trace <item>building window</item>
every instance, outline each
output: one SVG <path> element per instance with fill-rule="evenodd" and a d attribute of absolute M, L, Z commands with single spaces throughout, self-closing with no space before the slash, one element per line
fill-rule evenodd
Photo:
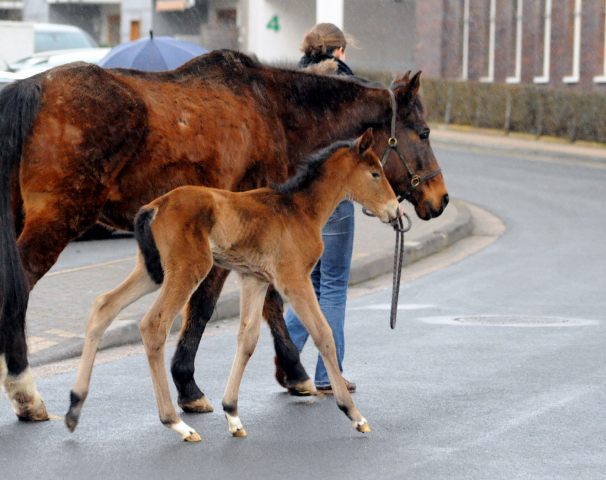
<path fill-rule="evenodd" d="M 120 15 L 108 15 L 108 44 L 112 46 L 118 45 L 120 43 Z"/>
<path fill-rule="evenodd" d="M 480 82 L 490 83 L 494 82 L 495 53 L 495 45 L 496 23 L 496 0 L 490 0 L 489 35 L 488 67 L 488 76 L 480 78 Z"/>
<path fill-rule="evenodd" d="M 141 38 L 141 24 L 140 20 L 133 20 L 132 22 L 131 20 L 130 31 L 130 40 L 132 41 L 137 40 Z"/>
<path fill-rule="evenodd" d="M 580 78 L 580 59 L 581 37 L 581 29 L 582 7 L 582 0 L 575 0 L 574 13 L 573 55 L 573 61 L 572 74 L 563 78 L 563 83 L 578 83 Z"/>
<path fill-rule="evenodd" d="M 602 28 L 604 29 L 604 46 L 603 55 L 604 59 L 603 70 L 603 75 L 594 77 L 593 81 L 596 83 L 606 83 L 606 5 L 605 3 L 604 16 L 604 20 L 602 24 Z"/>
<path fill-rule="evenodd" d="M 552 0 L 545 0 L 544 27 L 544 38 L 543 61 L 543 75 L 541 76 L 534 77 L 533 82 L 537 84 L 547 84 L 550 80 L 550 58 L 551 36 L 551 22 L 552 4 Z"/>
<path fill-rule="evenodd" d="M 515 72 L 514 76 L 506 78 L 506 83 L 511 84 L 519 84 L 521 80 L 522 52 L 522 38 L 523 40 L 522 32 L 523 22 L 522 24 L 523 16 L 523 0 L 517 0 L 516 19 L 516 28 L 515 51 Z"/>
<path fill-rule="evenodd" d="M 469 38 L 470 16 L 470 0 L 464 0 L 463 13 L 463 38 L 462 67 L 461 80 L 468 80 L 469 60 Z"/>

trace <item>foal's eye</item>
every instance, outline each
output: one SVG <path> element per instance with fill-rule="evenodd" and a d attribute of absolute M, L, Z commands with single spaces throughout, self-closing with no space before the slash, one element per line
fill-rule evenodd
<path fill-rule="evenodd" d="M 419 134 L 420 139 L 424 141 L 428 140 L 429 138 L 430 131 L 428 130 L 424 131 Z"/>
<path fill-rule="evenodd" d="M 372 177 L 374 178 L 378 178 L 380 177 L 380 173 L 376 172 L 372 172 Z"/>

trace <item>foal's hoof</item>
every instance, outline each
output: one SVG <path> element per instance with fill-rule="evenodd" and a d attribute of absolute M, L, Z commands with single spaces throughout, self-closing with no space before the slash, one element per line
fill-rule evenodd
<path fill-rule="evenodd" d="M 194 429 L 189 426 L 183 421 L 179 421 L 178 423 L 172 424 L 166 424 L 164 425 L 180 434 L 184 441 L 192 442 L 196 442 L 201 441 L 201 438 Z"/>
<path fill-rule="evenodd" d="M 79 420 L 78 416 L 72 415 L 69 411 L 65 418 L 65 421 L 66 425 L 70 432 L 74 432 Z"/>
<path fill-rule="evenodd" d="M 191 442 L 197 442 L 201 441 L 201 437 L 200 436 L 198 433 L 194 431 L 194 432 L 184 439 L 184 441 Z"/>
<path fill-rule="evenodd" d="M 231 415 L 225 412 L 226 420 L 227 418 L 229 430 L 232 435 L 236 437 L 243 437 L 247 436 L 246 432 L 238 416 L 236 415 Z"/>
<path fill-rule="evenodd" d="M 293 386 L 288 389 L 289 394 L 295 396 L 306 396 L 317 395 L 317 392 L 315 386 L 311 380 L 312 379 L 308 379 L 308 380 Z"/>
<path fill-rule="evenodd" d="M 192 402 L 188 403 L 180 403 L 179 406 L 184 412 L 189 413 L 209 413 L 214 411 L 213 407 L 210 404 L 205 396 L 203 396 L 198 399 Z"/>
<path fill-rule="evenodd" d="M 371 432 L 371 430 L 366 420 L 366 419 L 363 418 L 362 420 L 358 422 L 354 422 L 354 425 L 357 430 L 362 433 L 367 433 Z"/>

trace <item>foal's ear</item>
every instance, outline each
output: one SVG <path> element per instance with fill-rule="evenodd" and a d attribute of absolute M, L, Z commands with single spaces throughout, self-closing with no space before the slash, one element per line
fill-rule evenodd
<path fill-rule="evenodd" d="M 372 128 L 368 128 L 362 136 L 358 140 L 358 149 L 361 154 L 371 148 L 374 140 L 373 136 L 373 132 Z"/>
<path fill-rule="evenodd" d="M 404 101 L 402 102 L 408 103 L 415 99 L 418 94 L 420 90 L 421 84 L 420 79 L 422 71 L 419 71 L 410 79 L 404 83 L 403 81 L 397 82 L 402 85 L 396 88 L 395 92 L 399 102 Z M 408 72 L 403 78 L 408 77 Z"/>

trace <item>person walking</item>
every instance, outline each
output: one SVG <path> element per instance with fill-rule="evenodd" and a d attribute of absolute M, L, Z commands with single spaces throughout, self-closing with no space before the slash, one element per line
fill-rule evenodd
<path fill-rule="evenodd" d="M 354 209 L 353 202 L 344 199 L 336 208 L 323 228 L 322 235 L 324 246 L 323 254 L 312 272 L 311 278 L 321 309 L 332 330 L 335 342 L 339 369 L 343 372 L 342 363 L 345 350 L 344 327 L 348 282 L 352 255 L 354 234 Z M 336 61 L 338 74 L 353 75 L 352 71 L 344 62 L 347 43 L 344 33 L 332 23 L 318 23 L 304 37 L 301 49 L 304 55 L 297 65 L 302 68 L 325 61 Z M 301 352 L 309 336 L 309 334 L 292 309 L 288 308 L 285 318 L 286 326 L 295 345 Z M 332 393 L 332 389 L 322 357 L 318 354 L 314 383 L 317 390 L 324 393 Z M 345 380 L 348 390 L 353 393 L 356 389 L 356 384 Z"/>

